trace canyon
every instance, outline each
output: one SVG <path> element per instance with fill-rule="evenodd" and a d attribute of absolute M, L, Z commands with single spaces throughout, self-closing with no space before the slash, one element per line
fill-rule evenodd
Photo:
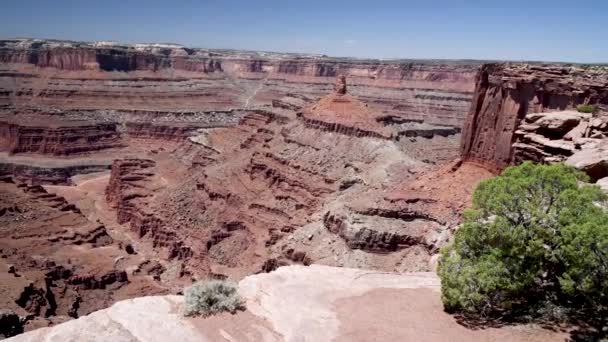
<path fill-rule="evenodd" d="M 364 60 L 313 55 L 187 48 L 170 44 L 89 43 L 30 39 L 0 40 L 0 265 L 2 307 L 20 317 L 16 331 L 31 330 L 89 314 L 121 300 L 148 295 L 180 294 L 184 286 L 201 279 L 262 279 L 264 273 L 326 266 L 401 273 L 434 271 L 439 249 L 450 240 L 470 202 L 476 184 L 525 159 L 540 162 L 564 161 L 586 171 L 599 185 L 608 182 L 607 144 L 608 128 L 608 70 L 601 67 L 467 61 Z M 596 105 L 597 113 L 584 114 L 575 111 L 578 105 Z"/>

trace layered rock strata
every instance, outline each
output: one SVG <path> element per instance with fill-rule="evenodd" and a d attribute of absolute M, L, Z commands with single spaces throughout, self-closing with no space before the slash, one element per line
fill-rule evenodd
<path fill-rule="evenodd" d="M 77 165 L 55 166 L 41 166 L 15 163 L 10 161 L 4 162 L 0 161 L 0 175 L 9 175 L 21 182 L 36 185 L 43 185 L 47 184 L 58 185 L 69 185 L 73 183 L 71 178 L 76 175 L 100 172 L 109 170 L 112 165 L 100 163 L 96 165 Z"/>
<path fill-rule="evenodd" d="M 101 123 L 93 124 L 82 122 L 53 122 L 45 123 L 34 119 L 26 123 L 20 119 L 20 123 L 0 121 L 0 151 L 7 151 L 11 153 L 21 153 L 25 152 L 58 155 L 70 155 L 124 146 L 114 124 L 110 123 Z"/>
<path fill-rule="evenodd" d="M 165 141 L 181 141 L 192 135 L 192 133 L 198 129 L 197 125 L 183 124 L 159 124 L 135 122 L 129 122 L 125 125 L 126 127 L 125 132 L 129 137 L 139 139 L 155 139 Z"/>
<path fill-rule="evenodd" d="M 112 165 L 111 177 L 106 192 L 106 200 L 116 211 L 118 224 L 128 224 L 133 233 L 140 239 L 145 237 L 152 240 L 153 247 L 165 250 L 167 259 L 187 259 L 193 256 L 192 250 L 179 239 L 175 232 L 166 229 L 163 221 L 154 214 L 147 205 L 147 197 L 151 197 L 153 193 L 146 185 L 154 175 L 155 161 L 142 159 L 118 159 Z"/>
<path fill-rule="evenodd" d="M 0 178 L 0 285 L 0 306 L 18 316 L 20 324 L 17 328 L 27 330 L 54 324 L 104 308 L 118 299 L 127 298 L 141 292 L 167 293 L 143 277 L 129 277 L 126 270 L 117 265 L 116 260 L 127 262 L 126 255 L 102 223 L 88 220 L 79 208 L 62 197 L 49 192 L 40 186 L 32 186 L 14 181 L 11 177 Z"/>
<path fill-rule="evenodd" d="M 582 104 L 594 105 L 601 109 L 608 105 L 608 72 L 601 67 L 586 70 L 581 68 L 560 66 L 538 66 L 522 64 L 511 65 L 505 64 L 487 64 L 482 67 L 477 75 L 475 95 L 463 129 L 461 152 L 464 160 L 478 163 L 494 170 L 499 170 L 517 161 L 513 145 L 517 139 L 516 131 L 527 114 L 570 109 Z"/>
<path fill-rule="evenodd" d="M 608 136 L 608 116 L 601 116 L 595 117 L 590 113 L 582 113 L 574 111 L 534 113 L 527 114 L 515 133 L 515 141 L 513 145 L 513 159 L 515 163 L 527 160 L 539 162 L 558 162 L 563 161 L 580 151 L 594 148 L 602 143 Z"/>
<path fill-rule="evenodd" d="M 33 40 L 0 40 L 0 104 L 11 108 L 50 107 L 61 109 L 197 110 L 201 108 L 212 110 L 224 110 L 272 105 L 273 101 L 285 95 L 295 93 L 317 99 L 328 91 L 337 75 L 345 75 L 350 81 L 349 93 L 359 97 L 378 113 L 383 112 L 398 116 L 421 119 L 431 122 L 460 126 L 464 119 L 463 114 L 470 103 L 475 73 L 479 63 L 458 61 L 383 61 L 330 58 L 322 56 L 194 49 L 173 45 L 162 47 L 151 45 L 100 45 L 85 43 Z"/>
<path fill-rule="evenodd" d="M 334 92 L 326 96 L 311 106 L 303 109 L 298 115 L 303 121 L 307 127 L 319 129 L 327 132 L 331 132 L 358 137 L 369 137 L 387 139 L 392 139 L 392 132 L 380 122 L 380 115 L 375 114 L 369 110 L 367 105 L 346 93 L 346 77 L 342 75 L 337 78 Z"/>
<path fill-rule="evenodd" d="M 347 214 L 327 212 L 324 218 L 324 225 L 328 230 L 344 239 L 350 248 L 382 253 L 392 252 L 414 246 L 421 246 L 429 250 L 438 250 L 426 235 L 442 229 L 442 224 L 435 221 L 426 214 L 404 210 L 379 209 L 375 208 Z"/>

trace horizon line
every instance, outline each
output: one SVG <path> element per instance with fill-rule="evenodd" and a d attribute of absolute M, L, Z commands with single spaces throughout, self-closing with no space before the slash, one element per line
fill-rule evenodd
<path fill-rule="evenodd" d="M 466 61 L 486 63 L 509 63 L 552 64 L 602 66 L 608 66 L 608 62 L 580 62 L 552 60 L 532 60 L 523 59 L 519 60 L 507 59 L 488 59 L 466 58 L 448 58 L 426 57 L 421 58 L 405 57 L 388 57 L 378 58 L 366 57 L 344 56 L 333 56 L 325 53 L 267 50 L 260 49 L 260 50 L 236 48 L 204 47 L 181 43 L 167 42 L 139 42 L 127 43 L 111 39 L 97 40 L 80 40 L 52 38 L 24 37 L 6 37 L 0 34 L 0 40 L 35 40 L 51 42 L 76 43 L 82 43 L 91 44 L 103 42 L 114 43 L 120 46 L 133 47 L 136 45 L 151 45 L 155 44 L 168 45 L 174 45 L 183 48 L 196 49 L 214 51 L 235 51 L 278 54 L 299 55 L 308 55 L 314 57 L 359 60 L 370 60 L 391 62 L 395 62 L 404 60 L 419 61 L 458 61 L 462 62 Z"/>

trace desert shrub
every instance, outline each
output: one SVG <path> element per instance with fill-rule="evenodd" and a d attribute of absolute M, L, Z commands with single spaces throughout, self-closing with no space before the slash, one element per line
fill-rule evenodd
<path fill-rule="evenodd" d="M 223 312 L 228 312 L 235 313 L 236 311 L 244 308 L 244 300 L 239 296 L 237 286 L 230 282 L 222 280 L 199 281 L 184 290 L 185 300 L 184 315 L 189 316 L 195 316 L 197 315 L 208 316 Z"/>
<path fill-rule="evenodd" d="M 577 106 L 577 111 L 583 113 L 593 113 L 597 112 L 597 107 L 592 105 L 581 105 Z"/>
<path fill-rule="evenodd" d="M 442 250 L 439 269 L 442 285 L 442 299 L 446 310 L 485 316 L 489 315 L 539 317 L 549 312 L 561 314 L 565 312 L 593 312 L 600 317 L 608 318 L 608 215 L 601 205 L 607 196 L 595 185 L 583 185 L 587 177 L 578 170 L 561 164 L 541 165 L 526 162 L 519 166 L 507 168 L 500 176 L 481 182 L 474 192 L 472 209 L 465 212 L 464 223 L 456 233 L 453 242 Z"/>

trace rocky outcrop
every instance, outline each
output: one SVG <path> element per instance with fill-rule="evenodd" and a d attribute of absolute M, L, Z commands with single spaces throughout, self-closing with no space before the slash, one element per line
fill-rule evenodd
<path fill-rule="evenodd" d="M 155 162 L 151 160 L 141 159 L 121 159 L 113 162 L 111 170 L 111 175 L 110 180 L 105 192 L 107 202 L 113 207 L 118 208 L 125 204 L 121 202 L 125 196 L 127 192 L 133 188 L 136 190 L 142 187 L 134 186 L 139 182 L 144 181 L 153 174 L 148 170 L 155 166 Z M 134 193 L 129 196 L 131 198 L 142 197 L 147 194 L 140 194 Z M 118 213 L 118 219 L 119 223 L 123 223 L 129 220 L 122 217 Z M 117 211 L 129 211 L 124 208 Z"/>
<path fill-rule="evenodd" d="M 336 81 L 334 87 L 334 92 L 339 95 L 344 95 L 347 93 L 346 76 L 342 75 L 339 75 L 336 79 Z"/>
<path fill-rule="evenodd" d="M 193 256 L 193 252 L 178 236 L 174 231 L 167 230 L 163 221 L 150 211 L 145 201 L 146 197 L 152 196 L 152 191 L 146 188 L 146 185 L 154 174 L 155 161 L 143 159 L 120 159 L 113 162 L 110 180 L 106 192 L 106 201 L 116 210 L 117 220 L 119 224 L 129 224 L 131 230 L 141 239 L 145 237 L 150 239 L 154 248 L 165 250 L 167 259 L 187 259 Z"/>
<path fill-rule="evenodd" d="M 566 160 L 566 164 L 573 166 L 585 172 L 590 176 L 592 180 L 596 180 L 602 188 L 606 188 L 606 177 L 608 177 L 608 139 L 597 140 L 595 141 L 589 141 L 571 156 Z"/>
<path fill-rule="evenodd" d="M 420 137 L 430 139 L 436 136 L 446 137 L 460 133 L 461 129 L 458 127 L 454 127 L 440 126 L 421 124 L 418 125 L 414 124 L 410 124 L 408 125 L 400 125 L 394 128 L 398 131 L 396 135 L 398 140 L 403 137 L 408 138 L 415 138 Z"/>
<path fill-rule="evenodd" d="M 101 222 L 89 219 L 77 206 L 61 196 L 48 191 L 42 186 L 31 186 L 5 177 L 0 184 L 0 285 L 0 306 L 11 310 L 20 317 L 21 329 L 30 330 L 38 327 L 51 325 L 107 307 L 118 298 L 129 297 L 143 293 L 142 289 L 165 294 L 153 285 L 152 281 L 140 276 L 128 277 L 125 269 L 120 269 L 116 262 L 117 258 L 127 264 L 126 254 Z M 9 328 L 8 322 L 2 322 L 0 326 Z"/>
<path fill-rule="evenodd" d="M 355 98 L 346 94 L 346 77 L 342 75 L 337 78 L 334 92 L 324 97 L 316 103 L 304 109 L 296 115 L 304 122 L 307 127 L 323 130 L 321 131 L 332 132 L 357 137 L 369 137 L 385 139 L 392 139 L 392 132 L 381 124 L 381 117 L 369 110 L 368 106 Z"/>
<path fill-rule="evenodd" d="M 0 161 L 0 175 L 7 174 L 11 176 L 20 182 L 31 184 L 40 185 L 52 184 L 53 185 L 68 185 L 72 184 L 71 177 L 80 174 L 85 174 L 106 171 L 111 168 L 111 164 L 87 165 L 81 165 L 51 166 L 47 167 L 25 164 L 19 164 L 11 162 L 4 162 Z"/>
<path fill-rule="evenodd" d="M 324 132 L 335 133 L 349 136 L 362 138 L 366 137 L 382 139 L 390 139 L 391 137 L 382 134 L 371 130 L 358 128 L 333 122 L 328 122 L 320 120 L 316 120 L 312 118 L 308 118 L 302 115 L 300 115 L 303 122 L 307 127 L 320 130 Z"/>
<path fill-rule="evenodd" d="M 207 318 L 185 318 L 179 313 L 184 301 L 183 296 L 160 296 L 139 298 L 118 302 L 109 308 L 70 322 L 20 335 L 10 341 L 19 342 L 61 340 L 150 342 L 155 341 L 239 341 L 290 342 L 301 341 L 304 336 L 310 341 L 350 341 L 354 339 L 364 341 L 378 340 L 387 341 L 439 341 L 447 339 L 457 342 L 477 340 L 490 341 L 530 341 L 535 342 L 566 339 L 567 334 L 533 326 L 505 326 L 488 329 L 471 329 L 461 325 L 442 309 L 439 290 L 439 280 L 434 273 L 414 273 L 398 274 L 314 265 L 309 267 L 296 266 L 282 267 L 273 272 L 250 276 L 239 282 L 239 293 L 245 298 L 247 310 L 233 314 L 222 314 Z"/>
<path fill-rule="evenodd" d="M 582 113 L 575 111 L 561 111 L 558 112 L 533 113 L 526 115 L 515 134 L 515 141 L 513 145 L 513 161 L 517 163 L 527 160 L 539 162 L 558 162 L 563 161 L 574 154 L 578 154 L 581 150 L 590 150 L 580 155 L 586 155 L 599 145 L 608 135 L 608 116 L 595 117 L 590 113 Z M 584 170 L 589 167 L 580 165 Z M 592 175 L 596 180 L 598 175 Z M 589 157 L 582 157 L 583 160 Z"/>
<path fill-rule="evenodd" d="M 103 274 L 99 275 L 95 274 L 79 275 L 73 275 L 66 279 L 67 284 L 80 286 L 85 289 L 105 289 L 106 287 L 115 283 L 125 283 L 129 280 L 126 271 L 119 271 L 113 270 Z"/>
<path fill-rule="evenodd" d="M 474 162 L 495 170 L 499 170 L 516 161 L 513 145 L 517 139 L 516 132 L 527 114 L 569 109 L 581 104 L 591 104 L 599 107 L 608 106 L 608 71 L 601 68 L 593 69 L 559 66 L 539 66 L 520 64 L 515 65 L 501 64 L 487 64 L 482 67 L 477 75 L 475 95 L 463 129 L 461 152 L 463 160 Z M 536 137 L 528 136 L 529 140 Z"/>
<path fill-rule="evenodd" d="M 325 227 L 331 232 L 338 235 L 353 249 L 360 249 L 372 252 L 382 253 L 393 252 L 414 246 L 420 246 L 430 251 L 435 251 L 439 249 L 433 246 L 431 235 L 441 228 L 441 224 L 437 222 L 426 214 L 412 211 L 380 209 L 374 208 L 360 212 L 344 213 L 333 213 L 328 211 L 324 216 L 323 221 Z"/>
<path fill-rule="evenodd" d="M 53 123 L 45 124 L 41 122 L 19 123 L 4 121 L 0 121 L 0 151 L 7 151 L 11 153 L 21 153 L 25 152 L 56 155 L 72 155 L 123 146 L 114 123 L 99 123 L 95 124 L 63 122 L 60 127 Z"/>

